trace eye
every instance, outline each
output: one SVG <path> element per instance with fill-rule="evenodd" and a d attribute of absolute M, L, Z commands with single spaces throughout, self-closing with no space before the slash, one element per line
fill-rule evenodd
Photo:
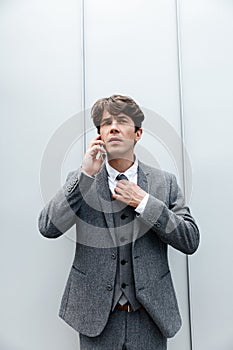
<path fill-rule="evenodd" d="M 128 119 L 124 117 L 119 117 L 118 120 L 119 123 L 123 124 L 127 124 L 128 123 Z"/>
<path fill-rule="evenodd" d="M 100 125 L 102 126 L 105 125 L 110 125 L 111 123 L 111 119 L 106 119 L 102 120 Z"/>

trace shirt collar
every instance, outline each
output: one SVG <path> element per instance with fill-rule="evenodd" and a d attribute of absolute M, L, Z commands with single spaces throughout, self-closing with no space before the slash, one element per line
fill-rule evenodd
<path fill-rule="evenodd" d="M 123 174 L 129 179 L 133 177 L 137 172 L 138 166 L 138 160 L 136 156 L 135 155 L 135 160 L 133 164 L 133 165 L 124 172 L 123 173 L 118 171 L 112 167 L 110 165 L 106 159 L 106 169 L 108 173 L 108 176 L 113 180 L 117 179 L 116 178 L 119 174 Z"/>

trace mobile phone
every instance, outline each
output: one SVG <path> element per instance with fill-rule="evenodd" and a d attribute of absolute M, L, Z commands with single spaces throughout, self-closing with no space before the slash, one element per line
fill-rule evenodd
<path fill-rule="evenodd" d="M 104 162 L 105 158 L 106 155 L 100 151 L 99 150 L 96 156 L 96 160 L 97 160 L 101 157 Z M 103 148 L 105 148 L 104 145 L 99 145 Z M 100 139 L 101 141 L 101 136 Z"/>

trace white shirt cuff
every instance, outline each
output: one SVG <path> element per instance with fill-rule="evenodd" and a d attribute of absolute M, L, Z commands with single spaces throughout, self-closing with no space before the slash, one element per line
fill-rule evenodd
<path fill-rule="evenodd" d="M 142 214 L 146 206 L 149 196 L 148 192 L 139 204 L 135 209 L 135 210 L 138 214 Z"/>
<path fill-rule="evenodd" d="M 81 168 L 81 172 L 87 176 L 91 178 L 95 178 L 95 176 L 92 176 L 88 174 L 82 169 Z"/>

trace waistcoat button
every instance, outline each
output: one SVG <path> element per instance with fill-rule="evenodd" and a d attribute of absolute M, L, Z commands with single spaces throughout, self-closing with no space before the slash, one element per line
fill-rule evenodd
<path fill-rule="evenodd" d="M 110 291 L 113 289 L 112 285 L 110 284 L 107 285 L 107 290 Z"/>
<path fill-rule="evenodd" d="M 121 217 L 122 220 L 124 220 L 127 216 L 128 215 L 122 214 Z"/>

